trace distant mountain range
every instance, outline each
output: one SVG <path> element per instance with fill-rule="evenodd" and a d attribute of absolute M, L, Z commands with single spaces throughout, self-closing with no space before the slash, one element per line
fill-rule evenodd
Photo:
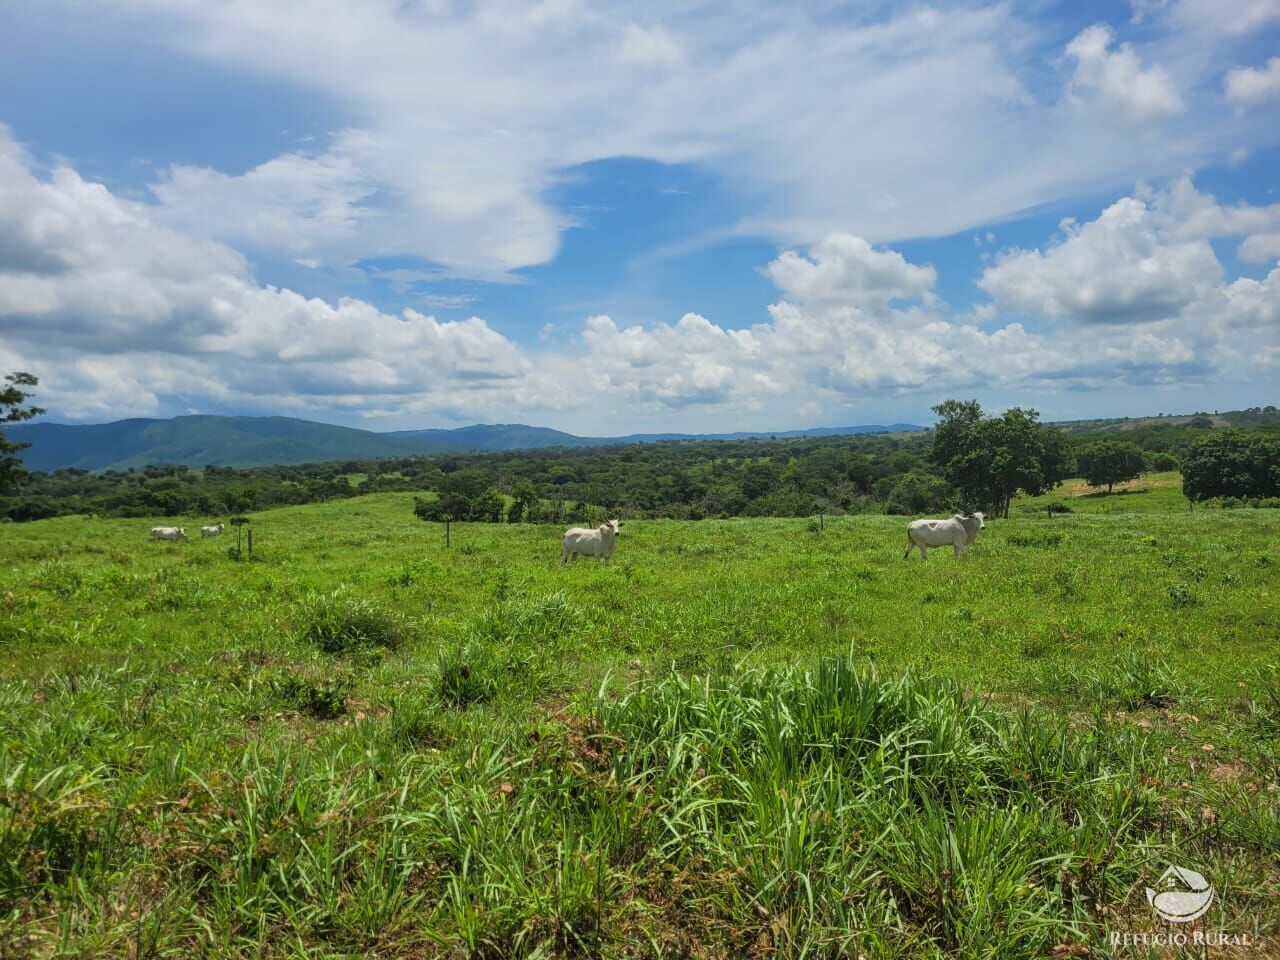
<path fill-rule="evenodd" d="M 162 419 L 129 419 L 102 424 L 72 425 L 43 422 L 8 425 L 2 432 L 12 440 L 32 444 L 19 455 L 28 469 L 46 471 L 69 467 L 93 470 L 140 468 L 150 464 L 184 464 L 197 468 L 209 464 L 243 467 L 474 451 L 494 451 L 555 447 L 578 447 L 665 441 L 846 435 L 923 430 L 921 426 L 903 423 L 781 431 L 750 431 L 714 434 L 655 433 L 610 437 L 582 437 L 551 429 L 520 424 L 479 424 L 460 428 L 377 432 L 291 418 L 199 415 Z"/>

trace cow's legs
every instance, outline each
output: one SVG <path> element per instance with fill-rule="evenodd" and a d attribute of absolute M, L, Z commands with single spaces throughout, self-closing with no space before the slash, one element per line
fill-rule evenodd
<path fill-rule="evenodd" d="M 927 560 L 927 549 L 925 544 L 922 543 L 918 545 L 920 555 L 922 560 Z"/>

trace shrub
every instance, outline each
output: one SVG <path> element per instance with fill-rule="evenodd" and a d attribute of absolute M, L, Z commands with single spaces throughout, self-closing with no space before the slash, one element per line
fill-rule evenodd
<path fill-rule="evenodd" d="M 1049 514 L 1068 514 L 1073 512 L 1071 507 L 1057 501 L 1055 501 L 1048 504 L 1046 509 Z"/>
<path fill-rule="evenodd" d="M 404 637 L 404 630 L 400 620 L 370 599 L 352 595 L 339 590 L 328 594 L 314 594 L 305 601 L 297 619 L 299 638 L 327 653 L 343 653 L 359 649 L 378 647 L 392 649 L 399 646 Z"/>
<path fill-rule="evenodd" d="M 1008 537 L 1008 543 L 1021 547 L 1033 547 L 1052 548 L 1057 546 L 1063 541 L 1064 537 L 1062 533 L 1054 531 L 1039 532 L 1022 534 L 1014 534 Z"/>
<path fill-rule="evenodd" d="M 1082 695 L 1101 704 L 1114 704 L 1131 711 L 1147 706 L 1164 708 L 1178 702 L 1184 695 L 1183 686 L 1168 665 L 1135 652 L 1130 652 L 1123 655 L 1112 664 L 1097 669 L 1077 670 L 1067 669 L 1068 683 L 1076 686 Z"/>
<path fill-rule="evenodd" d="M 346 677 L 328 677 L 317 681 L 293 675 L 287 675 L 271 681 L 271 692 L 273 697 L 297 712 L 322 720 L 334 719 L 345 714 L 347 709 L 347 699 L 351 685 L 350 679 Z"/>
<path fill-rule="evenodd" d="M 491 649 L 475 643 L 461 643 L 447 649 L 441 653 L 437 661 L 436 692 L 443 701 L 456 707 L 465 708 L 473 704 L 486 702 L 495 696 L 499 690 L 502 667 Z"/>
<path fill-rule="evenodd" d="M 426 746 L 440 746 L 446 743 L 447 739 L 442 730 L 438 715 L 430 704 L 414 698 L 402 697 L 395 702 L 391 711 L 388 732 L 391 740 L 396 746 L 406 749 L 415 749 Z"/>

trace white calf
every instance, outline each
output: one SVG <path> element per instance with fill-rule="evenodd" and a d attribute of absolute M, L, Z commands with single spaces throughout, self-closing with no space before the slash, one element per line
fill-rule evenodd
<path fill-rule="evenodd" d="M 202 526 L 201 530 L 202 534 L 202 537 L 216 537 L 221 535 L 225 526 L 222 522 L 218 524 L 207 526 Z"/>
<path fill-rule="evenodd" d="M 184 541 L 188 539 L 184 528 L 178 527 L 168 527 L 159 526 L 151 528 L 151 538 L 154 540 Z"/>

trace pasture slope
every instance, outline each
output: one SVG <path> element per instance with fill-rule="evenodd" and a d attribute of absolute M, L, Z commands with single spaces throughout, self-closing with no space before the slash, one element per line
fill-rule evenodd
<path fill-rule="evenodd" d="M 441 528 L 413 520 L 411 495 L 374 496 L 256 514 L 253 562 L 227 556 L 235 537 L 160 544 L 146 538 L 153 521 L 74 518 L 0 526 L 0 955 L 7 957 L 968 957 L 1147 955 L 1108 944 L 1109 933 L 1165 931 L 1143 895 L 1170 862 L 1204 873 L 1218 897 L 1194 930 L 1246 935 L 1253 943 L 1229 956 L 1280 957 L 1280 678 L 1277 675 L 1279 516 L 1272 510 L 1196 510 L 1160 483 L 1111 497 L 1064 497 L 1015 503 L 1012 519 L 992 521 L 964 561 L 903 559 L 906 518 L 863 516 L 809 520 L 627 521 L 612 566 L 559 564 L 559 528 L 454 525 L 451 550 Z M 1043 503 L 1064 498 L 1074 513 L 1048 518 Z"/>

